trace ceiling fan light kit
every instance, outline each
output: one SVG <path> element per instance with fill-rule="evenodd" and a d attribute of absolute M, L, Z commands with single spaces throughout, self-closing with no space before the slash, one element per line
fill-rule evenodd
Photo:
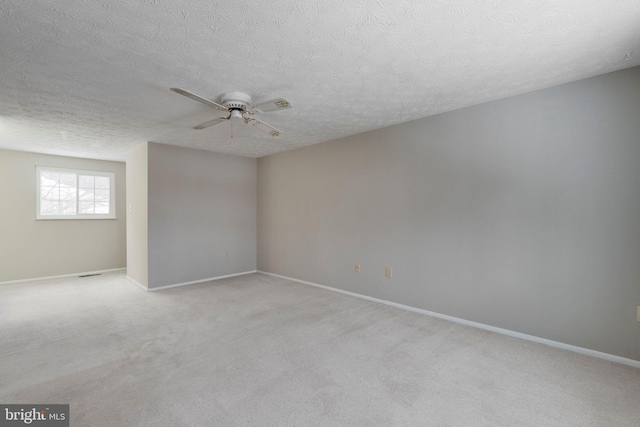
<path fill-rule="evenodd" d="M 252 116 L 256 114 L 293 108 L 291 103 L 284 98 L 278 98 L 252 105 L 252 99 L 250 95 L 242 92 L 226 92 L 220 96 L 220 104 L 180 88 L 170 88 L 170 90 L 181 95 L 228 113 L 227 116 L 217 118 L 200 124 L 193 127 L 193 129 L 200 130 L 231 119 L 243 119 L 246 124 L 250 124 L 259 130 L 274 136 L 279 136 L 281 133 L 278 129 Z"/>

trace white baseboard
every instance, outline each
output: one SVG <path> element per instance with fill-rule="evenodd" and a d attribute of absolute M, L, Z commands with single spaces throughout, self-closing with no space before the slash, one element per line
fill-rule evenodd
<path fill-rule="evenodd" d="M 88 275 L 108 273 L 118 271 L 126 270 L 126 268 L 117 268 L 113 269 L 100 270 L 87 272 L 74 273 L 61 275 L 41 277 L 25 279 L 9 281 L 0 282 L 0 285 L 13 284 L 29 282 L 45 280 L 62 278 L 69 277 L 75 277 L 84 275 Z"/>
<path fill-rule="evenodd" d="M 256 273 L 258 271 L 256 270 L 249 271 L 227 275 L 208 278 L 192 281 L 162 286 L 161 287 L 147 288 L 133 279 L 127 276 L 127 280 L 128 279 L 140 287 L 145 291 L 150 292 L 172 288 L 177 287 L 191 285 L 206 282 L 218 280 L 228 278 L 250 274 Z"/>
<path fill-rule="evenodd" d="M 636 368 L 640 368 L 640 361 L 635 360 L 576 346 L 571 345 L 505 329 L 467 320 L 397 303 L 347 291 L 331 287 L 276 274 L 258 270 L 259 273 L 284 279 L 299 283 L 316 287 L 371 301 L 438 318 L 465 325 L 501 334 L 534 342 L 602 359 L 609 361 L 626 365 Z"/>
<path fill-rule="evenodd" d="M 147 288 L 143 285 L 134 279 L 127 275 L 126 274 L 125 278 L 135 284 L 139 287 L 146 292 L 147 290 Z"/>

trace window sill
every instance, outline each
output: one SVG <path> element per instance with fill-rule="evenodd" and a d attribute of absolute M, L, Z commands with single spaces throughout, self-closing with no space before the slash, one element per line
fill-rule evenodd
<path fill-rule="evenodd" d="M 118 218 L 114 217 L 75 217 L 71 218 L 65 217 L 53 217 L 49 218 L 34 218 L 34 220 L 39 221 L 61 221 L 59 220 L 66 221 L 89 220 L 115 220 Z"/>

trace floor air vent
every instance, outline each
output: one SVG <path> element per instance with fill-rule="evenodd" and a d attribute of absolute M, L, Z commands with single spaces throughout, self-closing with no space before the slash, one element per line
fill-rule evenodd
<path fill-rule="evenodd" d="M 82 278 L 94 276 L 98 276 L 102 274 L 100 273 L 97 273 L 93 274 L 89 274 L 83 275 L 77 276 L 81 278 Z"/>

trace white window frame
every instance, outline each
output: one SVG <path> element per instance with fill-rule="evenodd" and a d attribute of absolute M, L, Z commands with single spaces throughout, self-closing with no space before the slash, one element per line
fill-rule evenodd
<path fill-rule="evenodd" d="M 99 219 L 116 219 L 116 184 L 114 172 L 76 169 L 41 166 L 36 166 L 36 220 L 83 220 L 90 219 L 94 220 Z M 110 212 L 107 214 L 79 214 L 79 194 L 76 194 L 76 215 L 42 215 L 40 210 L 41 194 L 41 172 L 45 171 L 73 173 L 76 175 L 76 192 L 78 192 L 78 179 L 79 175 L 97 176 L 104 176 L 110 178 L 110 193 L 109 208 Z"/>

